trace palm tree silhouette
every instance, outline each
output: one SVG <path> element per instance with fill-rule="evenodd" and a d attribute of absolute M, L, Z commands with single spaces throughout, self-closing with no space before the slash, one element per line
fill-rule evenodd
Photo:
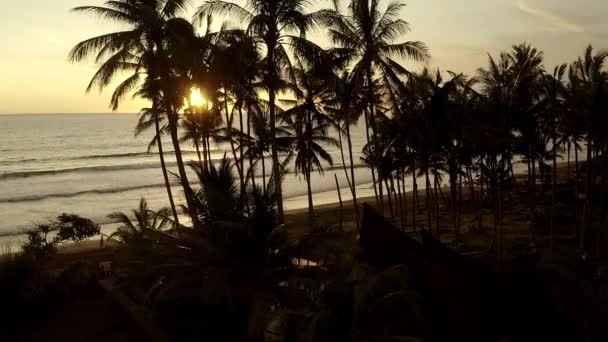
<path fill-rule="evenodd" d="M 334 43 L 347 51 L 353 64 L 353 72 L 358 78 L 367 80 L 367 94 L 369 109 L 369 121 L 372 131 L 374 148 L 380 149 L 377 133 L 375 107 L 373 102 L 374 94 L 373 86 L 375 73 L 379 72 L 387 83 L 399 83 L 402 77 L 407 77 L 412 74 L 396 61 L 395 57 L 406 58 L 421 61 L 427 60 L 429 56 L 426 46 L 421 42 L 414 41 L 399 43 L 393 43 L 409 31 L 409 24 L 398 16 L 406 5 L 400 1 L 390 2 L 383 13 L 380 9 L 380 1 L 352 0 L 349 5 L 347 13 L 340 15 L 340 20 L 333 20 L 329 33 Z M 380 185 L 380 206 L 382 212 L 383 202 L 383 192 L 382 179 L 378 179 Z"/>
<path fill-rule="evenodd" d="M 164 155 L 164 151 L 162 141 L 162 135 L 166 128 L 165 123 L 161 128 L 161 124 L 164 120 L 163 114 L 158 109 L 147 108 L 140 110 L 140 117 L 135 129 L 135 135 L 138 136 L 148 129 L 154 124 L 155 134 L 148 147 L 148 153 L 155 145 L 157 146 L 164 180 L 170 204 L 171 209 L 175 223 L 179 226 L 179 220 L 172 193 L 171 184 L 169 178 Z"/>
<path fill-rule="evenodd" d="M 132 210 L 132 216 L 134 220 L 124 213 L 120 212 L 115 212 L 109 215 L 108 218 L 118 221 L 121 225 L 110 237 L 117 237 L 121 240 L 128 243 L 143 237 L 147 230 L 151 230 L 162 231 L 170 228 L 173 224 L 169 218 L 170 211 L 167 207 L 155 212 L 149 209 L 147 202 L 144 198 L 141 198 L 137 209 Z"/>
<path fill-rule="evenodd" d="M 287 50 L 287 46 L 299 40 L 304 40 L 305 33 L 321 24 L 329 24 L 335 16 L 328 10 L 322 10 L 310 13 L 304 13 L 309 2 L 305 0 L 294 0 L 290 1 L 278 0 L 248 0 L 244 7 L 232 2 L 216 0 L 206 2 L 198 8 L 195 17 L 199 21 L 209 16 L 215 16 L 230 15 L 233 21 L 246 24 L 248 34 L 255 38 L 255 42 L 264 46 L 266 51 L 265 63 L 266 67 L 263 79 L 269 98 L 269 118 L 271 137 L 271 148 L 273 164 L 273 175 L 278 197 L 278 216 L 279 222 L 283 222 L 284 218 L 282 198 L 282 183 L 278 149 L 276 145 L 276 94 L 283 86 L 283 81 L 287 78 L 293 79 L 293 70 Z M 291 34 L 299 32 L 299 36 Z"/>
<path fill-rule="evenodd" d="M 283 100 L 282 102 L 292 107 L 283 113 L 290 135 L 292 148 L 295 155 L 295 167 L 296 173 L 303 172 L 307 185 L 309 219 L 312 228 L 314 216 L 314 208 L 311 184 L 311 173 L 316 170 L 323 174 L 323 160 L 333 166 L 333 159 L 321 144 L 338 147 L 338 140 L 328 136 L 329 129 L 336 125 L 325 111 L 325 107 L 331 104 L 334 99 L 333 95 L 326 82 L 314 67 L 307 70 L 299 68 L 294 69 L 297 82 L 295 89 L 296 95 L 296 100 Z"/>
<path fill-rule="evenodd" d="M 175 151 L 180 178 L 189 208 L 193 203 L 193 193 L 190 187 L 183 163 L 177 130 L 179 117 L 178 110 L 183 105 L 184 89 L 176 78 L 170 75 L 171 55 L 167 49 L 168 45 L 176 45 L 170 39 L 182 40 L 180 36 L 193 33 L 188 22 L 176 16 L 184 11 L 185 0 L 156 0 L 145 2 L 135 2 L 127 0 L 106 1 L 105 6 L 85 6 L 73 8 L 77 12 L 91 13 L 101 18 L 125 24 L 129 29 L 115 32 L 91 38 L 77 44 L 71 51 L 69 56 L 71 61 L 77 62 L 94 55 L 97 62 L 101 62 L 101 66 L 93 77 L 87 89 L 89 91 L 96 87 L 102 89 L 108 86 L 116 76 L 125 71 L 134 73 L 119 85 L 114 92 L 111 103 L 113 109 L 117 108 L 120 101 L 125 95 L 138 86 L 144 71 L 148 90 L 155 89 L 151 98 L 155 109 L 159 106 L 167 113 L 169 130 Z M 196 217 L 193 222 L 196 226 Z"/>

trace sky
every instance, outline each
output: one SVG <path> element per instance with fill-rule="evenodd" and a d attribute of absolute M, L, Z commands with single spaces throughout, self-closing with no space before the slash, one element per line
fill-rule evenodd
<path fill-rule="evenodd" d="M 478 68 L 487 64 L 488 54 L 496 55 L 517 43 L 528 42 L 545 51 L 545 65 L 549 69 L 558 64 L 573 61 L 590 42 L 598 49 L 608 49 L 608 0 L 404 0 L 407 6 L 400 16 L 411 24 L 412 31 L 402 40 L 417 40 L 425 42 L 430 49 L 432 59 L 427 66 L 473 75 Z M 86 15 L 71 13 L 70 8 L 83 5 L 101 5 L 103 0 L 28 0 L 3 5 L 0 17 L 0 114 L 41 113 L 108 113 L 111 90 L 85 94 L 85 88 L 97 68 L 93 61 L 73 64 L 67 60 L 68 51 L 79 41 L 117 29 L 116 24 L 106 23 Z M 140 100 L 128 100 L 119 108 L 118 112 L 136 112 L 147 104 Z M 331 0 L 317 1 L 317 7 L 330 6 Z M 200 4 L 204 0 L 192 0 L 193 5 Z M 410 65 L 416 69 L 422 65 Z"/>

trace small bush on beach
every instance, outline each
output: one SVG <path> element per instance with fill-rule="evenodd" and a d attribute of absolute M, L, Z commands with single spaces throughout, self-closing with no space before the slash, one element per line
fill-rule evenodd
<path fill-rule="evenodd" d="M 51 256 L 55 253 L 57 244 L 68 241 L 78 242 L 97 235 L 100 233 L 100 227 L 91 220 L 77 215 L 64 213 L 58 216 L 56 220 L 46 224 L 38 224 L 34 230 L 27 232 L 27 242 L 23 245 L 22 249 L 25 254 L 35 258 L 38 260 L 42 260 Z"/>

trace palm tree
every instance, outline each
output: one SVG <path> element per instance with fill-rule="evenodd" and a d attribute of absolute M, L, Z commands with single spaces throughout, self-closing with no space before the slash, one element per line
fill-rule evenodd
<path fill-rule="evenodd" d="M 564 79 L 568 65 L 564 64 L 559 66 L 555 67 L 553 73 L 544 77 L 543 90 L 544 94 L 544 113 L 543 118 L 547 134 L 551 139 L 552 150 L 551 154 L 552 164 L 552 178 L 550 228 L 550 251 L 553 252 L 553 234 L 555 215 L 555 200 L 557 169 L 557 160 L 559 145 L 559 119 L 563 117 L 564 105 L 563 99 L 564 85 Z"/>
<path fill-rule="evenodd" d="M 329 128 L 336 126 L 325 111 L 325 107 L 331 103 L 334 99 L 333 95 L 322 76 L 314 69 L 304 70 L 299 68 L 294 70 L 297 82 L 296 95 L 296 100 L 283 100 L 284 103 L 291 105 L 290 109 L 286 110 L 283 114 L 287 123 L 292 142 L 292 148 L 295 155 L 295 167 L 296 173 L 302 172 L 307 183 L 308 205 L 309 216 L 311 227 L 314 215 L 314 209 L 311 184 L 311 173 L 316 170 L 323 174 L 323 160 L 333 166 L 333 159 L 321 144 L 333 146 L 338 146 L 338 140 L 328 136 Z"/>
<path fill-rule="evenodd" d="M 359 208 L 357 202 L 355 168 L 351 130 L 351 126 L 356 124 L 364 112 L 365 103 L 360 94 L 360 86 L 355 78 L 348 72 L 344 71 L 341 76 L 336 76 L 333 83 L 334 105 L 326 108 L 331 114 L 332 119 L 336 122 L 339 140 L 340 151 L 344 170 L 351 192 L 355 214 L 355 219 L 359 226 Z M 350 166 L 350 178 L 347 171 L 347 167 L 344 156 L 344 148 L 342 137 L 343 133 L 346 139 Z"/>
<path fill-rule="evenodd" d="M 170 212 L 168 208 L 164 208 L 156 212 L 149 209 L 147 202 L 144 198 L 141 198 L 137 209 L 132 210 L 132 214 L 134 221 L 126 214 L 121 212 L 115 212 L 107 216 L 110 219 L 118 222 L 122 225 L 109 237 L 117 237 L 121 240 L 128 243 L 140 238 L 145 234 L 147 230 L 151 230 L 160 231 L 165 230 L 171 227 L 172 223 L 168 216 Z"/>
<path fill-rule="evenodd" d="M 587 163 L 585 185 L 585 206 L 584 225 L 580 235 L 581 246 L 584 250 L 585 232 L 590 230 L 592 218 L 591 173 L 591 164 L 594 155 L 603 151 L 604 136 L 602 128 L 605 123 L 603 119 L 603 111 L 606 105 L 606 96 L 608 89 L 608 71 L 605 70 L 605 65 L 608 58 L 608 51 L 604 51 L 594 52 L 593 46 L 589 46 L 586 50 L 584 56 L 574 62 L 572 68 L 571 87 L 575 87 L 579 93 L 577 102 L 580 106 L 579 109 L 586 124 L 586 132 Z"/>
<path fill-rule="evenodd" d="M 158 151 L 161 164 L 161 167 L 171 209 L 175 223 L 179 226 L 179 220 L 172 193 L 171 184 L 169 178 L 165 160 L 162 142 L 162 134 L 166 127 L 163 123 L 162 129 L 160 124 L 164 118 L 158 109 L 146 108 L 141 111 L 138 123 L 135 129 L 135 135 L 138 136 L 148 129 L 154 124 L 155 134 L 148 147 L 148 153 L 152 149 L 155 144 L 158 148 Z"/>
<path fill-rule="evenodd" d="M 134 73 L 120 84 L 114 92 L 111 103 L 113 110 L 117 108 L 120 101 L 125 95 L 138 86 L 145 71 L 147 88 L 154 90 L 148 99 L 152 100 L 155 109 L 159 106 L 166 112 L 171 136 L 177 161 L 180 178 L 189 209 L 193 203 L 193 196 L 184 167 L 177 133 L 178 119 L 178 108 L 182 106 L 185 93 L 183 87 L 176 87 L 176 80 L 170 77 L 170 54 L 167 50 L 167 39 L 172 38 L 178 33 L 188 32 L 187 28 L 190 24 L 177 17 L 183 11 L 186 0 L 153 0 L 144 2 L 129 0 L 120 0 L 116 1 L 107 1 L 104 6 L 83 6 L 74 8 L 75 12 L 91 13 L 101 18 L 126 25 L 128 29 L 98 36 L 78 43 L 70 53 L 70 61 L 78 62 L 94 55 L 96 60 L 101 66 L 93 77 L 87 89 L 89 91 L 96 87 L 102 89 L 108 86 L 116 76 L 126 71 Z M 193 222 L 196 227 L 196 217 Z"/>
<path fill-rule="evenodd" d="M 234 21 L 247 26 L 246 32 L 253 37 L 255 42 L 264 46 L 266 53 L 265 63 L 266 67 L 263 79 L 269 98 L 269 117 L 273 166 L 273 175 L 278 197 L 278 216 L 279 222 L 283 222 L 282 181 L 278 150 L 276 142 L 276 93 L 281 89 L 286 78 L 293 80 L 293 71 L 287 50 L 287 45 L 295 41 L 302 40 L 307 32 L 321 24 L 329 24 L 334 17 L 330 10 L 322 10 L 310 13 L 304 13 L 309 2 L 305 0 L 247 0 L 246 5 L 241 6 L 233 2 L 217 0 L 212 0 L 206 2 L 198 8 L 195 17 L 199 21 L 209 16 L 216 15 L 229 15 Z M 291 35 L 299 32 L 299 36 Z"/>
<path fill-rule="evenodd" d="M 352 0 L 349 5 L 347 14 L 340 15 L 340 20 L 334 20 L 329 30 L 330 36 L 334 43 L 347 51 L 351 58 L 354 76 L 367 81 L 367 94 L 369 109 L 369 121 L 372 131 L 374 148 L 380 148 L 377 133 L 375 110 L 373 95 L 374 74 L 379 72 L 388 83 L 400 83 L 400 77 L 407 77 L 412 74 L 396 61 L 395 57 L 412 59 L 416 61 L 426 61 L 429 57 L 427 47 L 421 42 L 414 41 L 399 43 L 394 42 L 409 31 L 409 24 L 398 17 L 406 4 L 399 1 L 390 2 L 383 13 L 380 9 L 380 1 L 358 0 Z M 380 191 L 380 206 L 382 212 L 383 202 L 383 189 L 381 184 Z M 382 184 L 382 178 L 378 182 Z"/>

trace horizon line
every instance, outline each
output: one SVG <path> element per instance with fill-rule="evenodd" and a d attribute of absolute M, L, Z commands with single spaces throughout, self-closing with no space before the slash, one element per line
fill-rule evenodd
<path fill-rule="evenodd" d="M 8 116 L 31 115 L 116 115 L 135 114 L 139 114 L 136 112 L 85 112 L 81 113 L 77 112 L 68 112 L 64 113 L 58 112 L 40 112 L 38 113 L 0 113 L 0 116 Z"/>

